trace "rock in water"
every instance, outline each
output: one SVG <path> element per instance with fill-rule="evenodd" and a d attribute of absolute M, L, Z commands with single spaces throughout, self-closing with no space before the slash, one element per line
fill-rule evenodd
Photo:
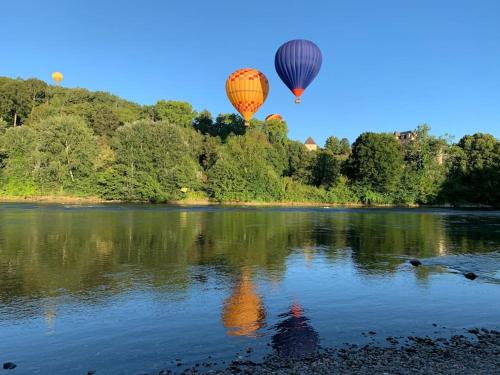
<path fill-rule="evenodd" d="M 464 274 L 465 277 L 470 280 L 475 280 L 477 277 L 478 276 L 474 273 L 472 272 L 468 272 Z"/>
<path fill-rule="evenodd" d="M 11 362 L 7 362 L 3 364 L 3 369 L 6 370 L 11 370 L 16 368 L 18 366 L 15 363 Z"/>
<path fill-rule="evenodd" d="M 410 264 L 415 267 L 417 267 L 423 264 L 417 259 L 412 259 L 411 261 L 410 259 Z"/>

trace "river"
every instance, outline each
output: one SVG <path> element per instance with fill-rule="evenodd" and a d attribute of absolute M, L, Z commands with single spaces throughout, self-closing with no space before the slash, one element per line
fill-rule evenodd
<path fill-rule="evenodd" d="M 384 337 L 415 335 L 446 336 L 471 327 L 497 329 L 500 325 L 500 212 L 433 209 L 384 209 L 213 207 L 175 207 L 159 205 L 123 205 L 69 206 L 54 204 L 10 204 L 0 204 L 0 361 L 17 363 L 16 374 L 85 374 L 92 369 L 98 374 L 135 374 L 169 368 L 177 371 L 209 359 L 221 366 L 235 358 L 259 359 L 271 351 L 289 354 L 296 350 L 311 350 L 320 346 L 339 346 L 345 343 L 385 343 Z M 413 267 L 407 261 L 413 258 L 421 259 L 423 266 Z M 472 271 L 479 277 L 472 281 L 462 275 Z M 297 349 L 296 342 L 305 337 L 308 344 Z M 293 328 L 298 321 L 302 329 L 298 335 Z"/>

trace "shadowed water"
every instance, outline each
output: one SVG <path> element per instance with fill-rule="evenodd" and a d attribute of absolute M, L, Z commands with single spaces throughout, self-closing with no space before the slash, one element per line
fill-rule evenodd
<path fill-rule="evenodd" d="M 363 333 L 374 331 L 377 337 L 404 335 L 448 335 L 462 328 L 477 326 L 498 328 L 500 320 L 500 214 L 496 212 L 436 210 L 286 208 L 231 208 L 115 205 L 88 207 L 54 205 L 4 204 L 0 206 L 0 360 L 17 363 L 16 373 L 85 374 L 90 368 L 106 374 L 132 374 L 168 368 L 179 370 L 211 357 L 220 364 L 236 357 L 258 359 L 270 352 L 286 356 L 301 356 L 324 346 L 371 342 L 372 336 Z M 410 258 L 422 258 L 423 267 L 414 268 L 407 263 Z M 466 280 L 462 274 L 471 271 L 480 276 L 474 281 Z"/>

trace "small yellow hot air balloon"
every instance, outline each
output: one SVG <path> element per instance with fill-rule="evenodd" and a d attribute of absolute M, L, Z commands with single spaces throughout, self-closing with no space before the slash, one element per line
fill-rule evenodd
<path fill-rule="evenodd" d="M 60 72 L 53 72 L 52 74 L 52 78 L 56 85 L 60 85 L 64 77 L 62 73 Z"/>
<path fill-rule="evenodd" d="M 269 84 L 268 80 L 264 74 L 255 69 L 249 68 L 244 68 L 233 72 L 228 78 L 226 82 L 226 92 L 229 99 L 232 104 L 245 120 L 245 125 L 249 125 L 249 121 L 262 105 L 266 99 L 269 91 Z"/>

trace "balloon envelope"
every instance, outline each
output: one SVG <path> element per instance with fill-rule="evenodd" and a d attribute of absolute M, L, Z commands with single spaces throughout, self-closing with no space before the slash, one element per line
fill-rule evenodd
<path fill-rule="evenodd" d="M 63 74 L 60 72 L 54 72 L 53 71 L 52 76 L 53 81 L 57 83 L 58 85 L 63 79 Z"/>
<path fill-rule="evenodd" d="M 282 45 L 277 51 L 275 57 L 275 67 L 278 74 L 281 79 L 289 89 L 293 92 L 297 99 L 296 102 L 300 102 L 299 98 L 306 89 L 318 74 L 322 63 L 322 55 L 318 46 L 311 41 L 299 39 L 301 40 L 292 40 Z"/>
<path fill-rule="evenodd" d="M 272 114 L 268 115 L 265 119 L 265 121 L 270 121 L 275 120 L 282 121 L 283 119 L 281 115 L 279 114 Z"/>
<path fill-rule="evenodd" d="M 247 123 L 262 105 L 266 99 L 269 91 L 269 83 L 266 76 L 262 73 L 255 69 L 249 68 L 244 68 L 233 72 L 228 78 L 226 82 L 226 92 L 230 101 L 237 111 L 240 113 Z"/>

